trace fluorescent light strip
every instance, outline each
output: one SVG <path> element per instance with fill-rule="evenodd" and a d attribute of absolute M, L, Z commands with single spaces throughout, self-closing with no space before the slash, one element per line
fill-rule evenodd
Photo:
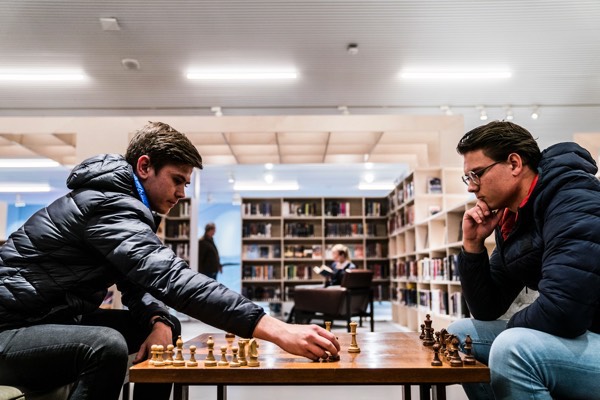
<path fill-rule="evenodd" d="M 28 192 L 26 193 L 43 192 L 50 192 L 51 188 L 49 184 L 45 183 L 41 184 L 27 183 L 0 183 L 0 193 L 23 193 Z"/>
<path fill-rule="evenodd" d="M 23 82 L 28 81 L 34 82 L 49 81 L 82 81 L 87 79 L 87 75 L 81 71 L 73 70 L 0 70 L 0 81 L 8 81 L 12 82 L 17 81 Z"/>
<path fill-rule="evenodd" d="M 22 158 L 20 159 L 0 159 L 0 168 L 40 168 L 57 167 L 62 166 L 57 162 L 50 159 L 26 159 Z"/>
<path fill-rule="evenodd" d="M 194 80 L 274 80 L 295 79 L 299 76 L 296 71 L 191 71 L 186 74 L 187 79 Z"/>
<path fill-rule="evenodd" d="M 299 190 L 299 186 L 297 182 L 281 182 L 269 184 L 258 182 L 236 182 L 232 188 L 236 191 L 294 191 Z"/>
<path fill-rule="evenodd" d="M 511 77 L 513 75 L 508 71 L 405 71 L 400 73 L 400 77 L 403 79 L 412 80 L 474 80 L 497 79 L 506 79 Z"/>
<path fill-rule="evenodd" d="M 367 183 L 363 182 L 359 184 L 359 190 L 385 190 L 390 191 L 394 189 L 394 184 L 390 182 L 391 183 L 383 182 L 379 182 Z"/>

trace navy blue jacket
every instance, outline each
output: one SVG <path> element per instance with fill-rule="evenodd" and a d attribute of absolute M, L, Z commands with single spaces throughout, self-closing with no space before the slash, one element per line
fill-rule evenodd
<path fill-rule="evenodd" d="M 587 330 L 600 333 L 600 181 L 594 175 L 598 170 L 594 160 L 586 150 L 574 143 L 559 143 L 544 150 L 538 170 L 539 178 L 526 205 L 518 211 L 517 223 L 505 241 L 498 226 L 495 232 L 496 248 L 488 260 L 487 253 L 473 254 L 462 252 L 459 257 L 459 268 L 463 293 L 473 317 L 480 320 L 494 320 L 504 314 L 516 297 L 524 287 L 539 291 L 539 296 L 531 305 L 513 315 L 509 321 L 508 327 L 525 327 L 568 338 L 579 336 Z"/>
<path fill-rule="evenodd" d="M 176 256 L 170 248 L 164 245 L 155 234 L 159 220 L 140 200 L 134 185 L 132 167 L 120 155 L 101 155 L 84 161 L 71 172 L 66 184 L 72 191 L 36 213 L 0 247 L 0 331 L 8 329 L 46 323 L 75 323 L 80 315 L 96 310 L 103 300 L 107 288 L 116 283 L 123 295 L 123 301 L 140 323 L 148 323 L 152 315 L 167 315 L 164 304 L 216 327 L 249 338 L 263 313 L 263 309 L 217 282 L 191 270 L 186 262 Z"/>

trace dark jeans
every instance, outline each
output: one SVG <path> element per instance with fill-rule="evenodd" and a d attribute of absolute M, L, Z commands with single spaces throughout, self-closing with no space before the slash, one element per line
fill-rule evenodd
<path fill-rule="evenodd" d="M 136 352 L 151 330 L 148 326 L 143 327 L 135 323 L 128 310 L 99 310 L 86 316 L 80 325 L 46 324 L 0 332 L 0 384 L 22 387 L 35 391 L 44 391 L 68 384 L 74 383 L 70 399 L 118 399 L 127 369 L 128 355 Z M 134 388 L 134 399 L 169 399 L 171 384 L 137 384 Z M 182 330 L 177 318 L 171 317 L 176 327 L 173 333 L 173 343 Z"/>

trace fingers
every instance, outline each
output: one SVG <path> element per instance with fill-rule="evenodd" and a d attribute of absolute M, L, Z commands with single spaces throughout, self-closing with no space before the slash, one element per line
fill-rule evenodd
<path fill-rule="evenodd" d="M 139 349 L 137 353 L 135 359 L 134 357 L 133 363 L 136 364 L 141 362 L 145 360 L 146 358 L 147 351 L 146 350 L 145 344 L 142 344 Z"/>

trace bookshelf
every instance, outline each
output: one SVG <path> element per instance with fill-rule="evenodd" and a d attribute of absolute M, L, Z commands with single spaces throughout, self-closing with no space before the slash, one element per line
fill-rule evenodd
<path fill-rule="evenodd" d="M 255 301 L 281 302 L 292 301 L 295 286 L 301 284 L 323 284 L 323 278 L 313 273 L 312 268 L 323 264 L 330 265 L 332 261 L 331 248 L 339 242 L 349 247 L 351 261 L 358 267 L 374 270 L 374 284 L 376 300 L 385 300 L 389 299 L 389 275 L 387 217 L 387 198 L 322 198 L 246 198 L 242 200 L 242 294 Z"/>
<path fill-rule="evenodd" d="M 389 210 L 388 219 L 390 278 L 390 295 L 392 302 L 392 317 L 394 321 L 415 331 L 419 330 L 426 314 L 430 314 L 435 323 L 436 330 L 446 327 L 453 321 L 470 314 L 463 300 L 459 278 L 457 274 L 456 261 L 462 245 L 461 230 L 461 223 L 464 211 L 473 205 L 474 201 L 461 180 L 462 168 L 421 168 L 414 171 L 398 181 L 394 189 L 387 197 Z"/>
<path fill-rule="evenodd" d="M 177 256 L 183 259 L 190 264 L 191 260 L 191 240 L 193 237 L 191 233 L 192 223 L 191 217 L 192 213 L 192 202 L 190 198 L 186 198 L 180 200 L 169 212 L 168 214 L 164 216 L 157 233 L 162 240 L 164 244 L 171 248 Z"/>

